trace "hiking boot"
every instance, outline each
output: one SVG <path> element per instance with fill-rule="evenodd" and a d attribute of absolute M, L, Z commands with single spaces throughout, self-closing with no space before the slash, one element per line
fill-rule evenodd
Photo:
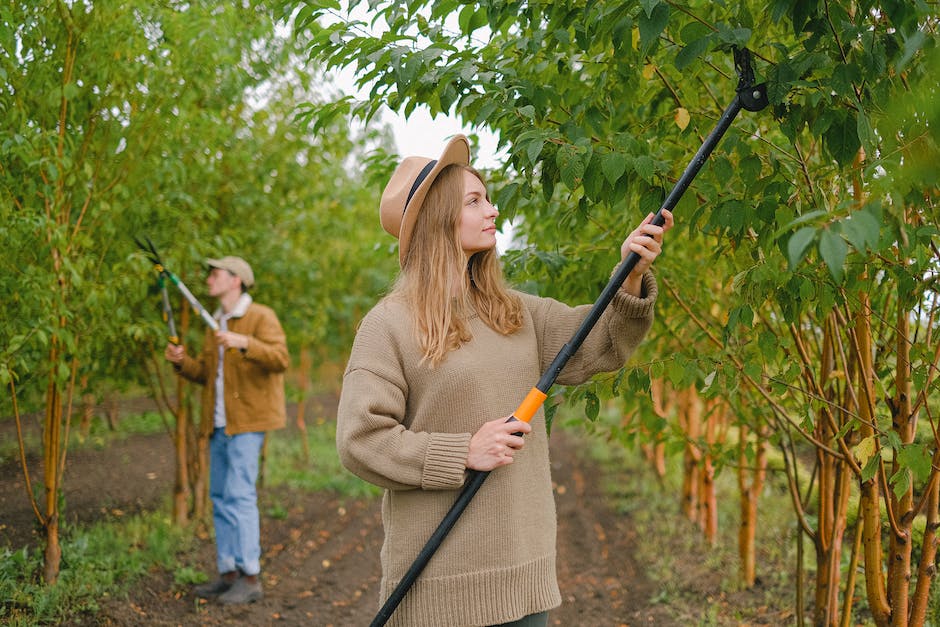
<path fill-rule="evenodd" d="M 263 595 L 260 579 L 254 578 L 254 582 L 250 582 L 248 577 L 243 576 L 237 579 L 228 590 L 217 597 L 218 602 L 225 604 L 246 604 L 261 600 Z"/>
<path fill-rule="evenodd" d="M 240 573 L 234 571 L 230 573 L 223 573 L 220 577 L 213 581 L 195 586 L 193 590 L 196 596 L 205 599 L 214 599 L 218 597 L 229 590 L 239 578 Z"/>

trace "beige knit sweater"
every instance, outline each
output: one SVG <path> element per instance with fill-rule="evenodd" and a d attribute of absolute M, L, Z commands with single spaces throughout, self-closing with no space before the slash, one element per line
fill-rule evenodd
<path fill-rule="evenodd" d="M 385 540 L 381 555 L 382 570 L 381 599 L 384 603 L 457 497 L 464 481 L 470 438 L 484 422 L 511 414 L 587 315 L 590 305 L 572 308 L 558 301 L 520 293 L 524 306 L 524 326 L 511 336 L 502 336 L 474 317 L 470 325 L 473 338 L 433 368 L 419 363 L 421 354 L 406 305 L 393 297 L 382 300 L 364 317 L 357 334 L 345 374 L 337 418 L 337 447 L 343 464 L 356 475 L 385 489 L 382 506 Z M 559 606 L 561 601 L 555 573 L 556 516 L 550 475 L 548 442 L 542 409 L 531 419 L 532 431 L 511 465 L 494 469 L 387 624 L 411 627 L 448 627 L 493 625 Z M 651 273 L 644 275 L 644 299 L 620 291 L 557 379 L 558 384 L 578 384 L 595 374 L 620 368 L 651 326 L 657 286 Z"/>

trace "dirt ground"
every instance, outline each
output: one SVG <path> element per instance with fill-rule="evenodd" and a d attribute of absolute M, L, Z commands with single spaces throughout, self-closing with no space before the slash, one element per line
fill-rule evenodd
<path fill-rule="evenodd" d="M 102 599 L 100 614 L 73 618 L 69 625 L 301 625 L 346 627 L 369 624 L 376 611 L 382 529 L 378 500 L 339 499 L 335 494 L 302 492 L 278 488 L 261 493 L 264 600 L 246 607 L 225 607 L 195 599 L 188 587 L 174 585 L 172 572 L 152 572 L 133 585 L 127 599 Z M 638 540 L 628 517 L 613 512 L 601 492 L 597 467 L 582 455 L 572 437 L 556 430 L 552 437 L 552 463 L 559 517 L 558 572 L 564 603 L 550 614 L 550 624 L 566 626 L 627 626 L 684 624 L 673 617 L 668 607 L 654 602 L 658 587 L 644 576 L 644 566 L 634 559 Z M 97 450 L 70 452 L 65 489 L 68 522 L 86 522 L 155 508 L 165 503 L 172 486 L 173 462 L 171 442 L 165 434 L 133 437 Z M 0 545 L 38 544 L 17 463 L 7 462 L 0 470 Z M 197 554 L 184 557 L 195 568 L 211 574 L 214 557 L 213 543 L 208 537 L 198 544 Z M 274 518 L 266 513 L 275 502 L 282 514 Z"/>

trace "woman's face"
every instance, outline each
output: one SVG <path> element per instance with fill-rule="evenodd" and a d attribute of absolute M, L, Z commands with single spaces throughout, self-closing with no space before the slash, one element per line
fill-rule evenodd
<path fill-rule="evenodd" d="M 496 235 L 497 231 L 495 223 L 499 211 L 489 202 L 484 184 L 472 172 L 465 170 L 462 173 L 464 185 L 464 194 L 459 229 L 461 245 L 465 253 L 469 256 L 477 252 L 488 250 L 496 245 Z"/>

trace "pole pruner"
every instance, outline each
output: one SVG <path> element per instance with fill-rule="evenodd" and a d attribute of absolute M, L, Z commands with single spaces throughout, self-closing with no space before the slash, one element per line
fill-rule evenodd
<path fill-rule="evenodd" d="M 161 291 L 164 320 L 168 323 L 170 343 L 179 344 L 179 339 L 175 328 L 175 324 L 166 287 L 167 280 L 174 284 L 180 291 L 184 297 L 209 327 L 215 331 L 220 329 L 219 324 L 179 278 L 166 268 L 149 237 L 144 236 L 144 242 L 135 237 L 135 242 L 153 264 L 155 270 L 158 274 L 158 285 Z"/>
<path fill-rule="evenodd" d="M 754 73 L 750 63 L 750 51 L 745 48 L 734 48 L 734 65 L 739 78 L 735 97 L 695 155 L 651 222 L 659 227 L 664 224 L 663 210 L 672 210 L 706 161 L 741 109 L 756 112 L 768 106 L 766 85 L 754 83 Z M 579 348 L 621 286 L 640 259 L 637 253 L 631 251 L 616 270 L 577 331 L 563 347 L 509 420 L 530 421 L 546 399 L 549 391 L 562 369 Z M 380 609 L 369 627 L 380 627 L 386 623 L 488 476 L 490 471 L 470 470 L 461 492 L 401 580 Z"/>

